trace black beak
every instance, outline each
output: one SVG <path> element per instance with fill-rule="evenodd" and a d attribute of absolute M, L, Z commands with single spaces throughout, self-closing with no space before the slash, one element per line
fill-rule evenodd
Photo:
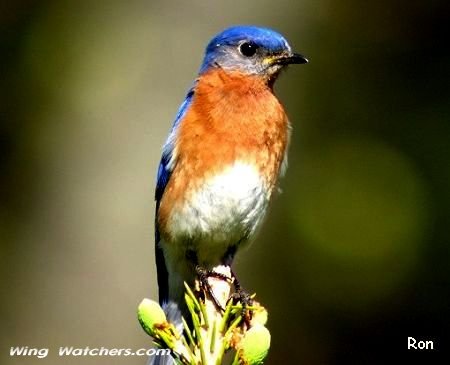
<path fill-rule="evenodd" d="M 286 56 L 282 56 L 274 61 L 274 64 L 282 65 L 297 64 L 305 64 L 309 62 L 307 58 L 300 54 L 294 53 L 292 55 Z"/>

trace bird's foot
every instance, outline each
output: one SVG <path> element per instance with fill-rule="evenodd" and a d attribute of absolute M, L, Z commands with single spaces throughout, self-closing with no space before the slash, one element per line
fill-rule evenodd
<path fill-rule="evenodd" d="M 205 294 L 209 295 L 215 305 L 220 311 L 224 312 L 225 309 L 215 295 L 212 287 L 208 280 L 210 278 L 214 278 L 222 280 L 230 283 L 233 280 L 225 274 L 219 273 L 213 270 L 209 270 L 197 265 L 196 268 L 196 272 L 199 279 L 200 288 Z"/>
<path fill-rule="evenodd" d="M 253 296 L 251 295 L 241 287 L 240 283 L 232 270 L 233 281 L 235 289 L 235 292 L 230 296 L 230 300 L 232 300 L 234 304 L 240 303 L 242 306 L 242 318 L 247 327 L 250 327 L 250 322 L 252 318 L 252 310 L 248 308 L 252 306 L 254 302 L 253 300 Z"/>

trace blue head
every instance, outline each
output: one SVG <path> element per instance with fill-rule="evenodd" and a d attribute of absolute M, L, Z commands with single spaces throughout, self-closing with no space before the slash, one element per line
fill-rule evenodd
<path fill-rule="evenodd" d="M 269 80 L 273 79 L 283 67 L 289 64 L 299 64 L 308 62 L 306 58 L 293 52 L 290 46 L 284 37 L 280 34 L 270 29 L 254 26 L 235 26 L 226 29 L 214 37 L 207 46 L 205 56 L 200 71 L 202 73 L 212 68 L 219 68 L 229 71 L 238 71 L 245 74 L 254 75 L 259 75 Z"/>

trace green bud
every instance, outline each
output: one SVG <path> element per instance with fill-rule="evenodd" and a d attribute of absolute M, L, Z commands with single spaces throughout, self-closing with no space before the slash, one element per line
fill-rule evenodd
<path fill-rule="evenodd" d="M 268 353 L 270 346 L 270 342 L 271 338 L 270 333 L 266 327 L 260 324 L 256 324 L 256 325 L 250 328 L 244 335 L 238 346 L 238 355 L 240 364 L 251 365 L 257 365 L 262 364 Z"/>
<path fill-rule="evenodd" d="M 138 319 L 142 327 L 147 334 L 154 336 L 155 334 L 155 326 L 163 324 L 167 322 L 166 316 L 163 310 L 160 305 L 156 302 L 149 299 L 145 298 L 140 304 L 138 308 Z"/>
<path fill-rule="evenodd" d="M 258 306 L 253 310 L 252 315 L 252 321 L 251 319 L 252 326 L 255 326 L 259 324 L 264 326 L 267 322 L 268 318 L 268 314 L 267 310 L 263 307 L 262 306 Z"/>

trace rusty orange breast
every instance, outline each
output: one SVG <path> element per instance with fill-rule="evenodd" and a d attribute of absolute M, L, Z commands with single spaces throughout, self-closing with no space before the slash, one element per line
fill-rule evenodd
<path fill-rule="evenodd" d="M 192 103 L 179 125 L 176 137 L 176 163 L 160 204 L 159 223 L 162 230 L 173 208 L 182 204 L 184 200 L 207 180 L 238 160 L 254 165 L 260 172 L 270 191 L 275 187 L 288 142 L 289 134 L 289 124 L 283 108 L 271 89 L 264 80 L 258 77 L 245 76 L 239 73 L 229 73 L 217 68 L 202 75 L 197 82 Z"/>

